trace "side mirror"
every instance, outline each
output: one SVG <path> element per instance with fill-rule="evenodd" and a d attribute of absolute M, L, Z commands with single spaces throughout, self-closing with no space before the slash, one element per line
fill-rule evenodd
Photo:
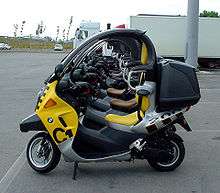
<path fill-rule="evenodd" d="M 64 66 L 62 64 L 58 64 L 55 68 L 55 74 L 57 77 L 61 77 L 60 76 L 63 71 Z"/>
<path fill-rule="evenodd" d="M 83 74 L 83 70 L 81 69 L 75 69 L 77 70 L 72 70 L 70 74 L 70 79 L 73 83 L 76 82 L 80 81 L 82 78 Z"/>
<path fill-rule="evenodd" d="M 90 83 L 94 83 L 98 81 L 98 75 L 95 73 L 94 73 L 88 72 L 90 73 L 86 73 L 83 77 L 83 80 Z"/>

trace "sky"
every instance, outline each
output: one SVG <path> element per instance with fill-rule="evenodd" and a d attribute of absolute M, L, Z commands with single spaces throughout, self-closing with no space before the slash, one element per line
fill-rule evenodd
<path fill-rule="evenodd" d="M 56 26 L 60 26 L 61 31 L 65 28 L 67 28 L 71 16 L 73 16 L 73 21 L 70 33 L 70 38 L 74 36 L 75 30 L 82 20 L 88 20 L 101 23 L 101 28 L 105 29 L 107 23 L 111 23 L 113 27 L 120 24 L 129 24 L 129 16 L 140 14 L 162 14 L 187 15 L 187 4 L 188 0 L 116 0 L 63 0 L 59 1 L 55 0 L 1 0 L 0 23 L 0 35 L 4 35 L 13 36 L 14 29 L 13 25 L 17 23 L 20 27 L 23 20 L 27 21 L 24 26 L 23 35 L 28 35 L 33 34 L 34 36 L 38 24 L 42 21 L 46 25 L 46 29 L 43 35 L 46 36 L 50 36 L 54 38 L 56 35 Z M 207 10 L 213 10 L 220 13 L 220 0 L 200 0 L 200 11 Z"/>

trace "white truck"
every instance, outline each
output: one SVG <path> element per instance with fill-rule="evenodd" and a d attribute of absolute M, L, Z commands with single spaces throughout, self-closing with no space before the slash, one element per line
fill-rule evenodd
<path fill-rule="evenodd" d="M 173 58 L 183 60 L 185 55 L 186 35 L 186 16 L 161 15 L 153 15 L 141 14 L 136 16 L 130 16 L 130 28 L 144 30 L 151 39 L 155 45 L 158 55 L 168 58 Z M 212 67 L 220 67 L 220 18 L 212 18 L 200 17 L 199 22 L 199 50 L 198 48 L 199 63 L 201 66 Z"/>
<path fill-rule="evenodd" d="M 83 41 L 89 37 L 100 32 L 100 23 L 96 22 L 86 21 L 82 21 L 77 29 L 76 28 L 75 37 L 73 43 L 73 48 L 75 48 L 79 46 Z"/>

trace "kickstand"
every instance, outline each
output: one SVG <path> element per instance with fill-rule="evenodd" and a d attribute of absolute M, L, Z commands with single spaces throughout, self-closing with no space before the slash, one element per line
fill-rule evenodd
<path fill-rule="evenodd" d="M 76 180 L 77 171 L 78 167 L 78 162 L 76 161 L 75 160 L 74 165 L 73 178 L 73 180 Z"/>

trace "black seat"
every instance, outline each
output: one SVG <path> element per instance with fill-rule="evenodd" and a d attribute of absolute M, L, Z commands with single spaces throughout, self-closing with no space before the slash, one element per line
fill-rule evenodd
<path fill-rule="evenodd" d="M 104 112 L 108 111 L 110 108 L 110 104 L 109 103 L 99 99 L 98 100 L 94 100 L 90 105 L 91 107 L 97 110 Z"/>

